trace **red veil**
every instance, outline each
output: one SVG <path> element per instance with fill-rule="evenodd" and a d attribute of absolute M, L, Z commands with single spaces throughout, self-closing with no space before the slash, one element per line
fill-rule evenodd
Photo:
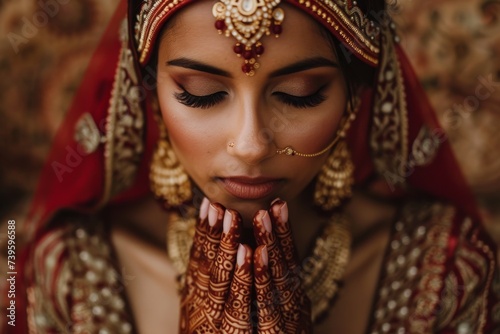
<path fill-rule="evenodd" d="M 34 238 L 55 213 L 64 208 L 87 212 L 97 210 L 101 207 L 135 200 L 149 193 L 149 167 L 153 149 L 158 137 L 158 130 L 146 98 L 154 82 L 154 75 L 145 65 L 151 51 L 137 50 L 135 35 L 137 13 L 152 3 L 130 0 L 128 29 L 122 25 L 128 5 L 121 1 L 92 59 L 71 107 L 54 140 L 54 144 L 42 171 L 26 226 Z M 351 11 L 350 21 L 359 23 L 364 30 L 354 31 L 351 24 L 338 15 L 325 9 L 322 1 L 287 0 L 292 4 L 309 13 L 335 35 L 352 54 L 378 70 L 377 81 L 374 89 L 366 91 L 357 117 L 348 134 L 348 143 L 356 167 L 355 178 L 357 184 L 362 185 L 376 172 L 401 193 L 407 190 L 418 191 L 453 204 L 480 225 L 480 220 L 475 201 L 454 156 L 450 145 L 416 77 L 389 24 L 375 32 L 362 24 L 363 16 L 359 16 L 354 3 L 346 0 L 346 11 Z M 147 37 L 153 42 L 163 23 L 177 11 L 192 1 L 162 1 L 174 5 L 157 8 L 154 16 L 162 17 L 160 21 L 141 23 Z M 360 41 L 359 32 L 377 37 L 377 43 Z M 27 329 L 21 327 L 23 320 L 18 314 L 17 333 L 26 333 Z M 449 246 L 452 253 L 455 246 L 452 239 Z M 116 65 L 128 62 L 129 66 Z"/>

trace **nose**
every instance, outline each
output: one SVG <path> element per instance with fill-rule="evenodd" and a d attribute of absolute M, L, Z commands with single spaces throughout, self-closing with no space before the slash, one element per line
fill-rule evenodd
<path fill-rule="evenodd" d="M 230 143 L 228 146 L 228 152 L 242 161 L 250 165 L 255 165 L 264 160 L 274 155 L 275 151 L 273 134 L 269 127 L 266 127 L 263 116 L 266 112 L 259 112 L 259 107 L 255 104 L 246 104 L 237 115 L 232 132 L 233 135 L 230 139 Z"/>

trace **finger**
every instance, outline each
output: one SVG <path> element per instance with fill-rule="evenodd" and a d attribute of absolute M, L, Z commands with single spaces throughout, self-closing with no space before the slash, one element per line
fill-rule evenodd
<path fill-rule="evenodd" d="M 260 210 L 254 217 L 254 232 L 258 244 L 267 246 L 269 264 L 269 268 L 273 282 L 273 284 L 276 289 L 276 298 L 278 298 L 281 304 L 283 303 L 287 303 L 291 295 L 287 288 L 289 274 L 279 243 L 272 230 L 272 226 L 270 217 L 268 211 L 264 210 Z"/>
<path fill-rule="evenodd" d="M 299 276 L 295 273 L 289 270 L 278 239 L 273 235 L 273 231 L 269 232 L 269 226 L 272 226 L 269 214 L 266 210 L 265 212 L 255 216 L 254 223 L 260 230 L 260 234 L 265 233 L 269 235 L 261 239 L 269 241 L 267 247 L 269 260 L 269 270 L 271 274 L 272 281 L 274 288 L 274 299 L 279 306 L 282 318 L 287 332 L 293 332 L 293 328 L 297 326 L 300 316 L 300 307 L 299 303 L 300 299 L 304 293 L 302 289 Z"/>
<path fill-rule="evenodd" d="M 217 203 L 212 203 L 209 205 L 208 216 L 208 228 L 204 242 L 203 247 L 202 259 L 211 265 L 215 259 L 219 246 L 223 225 L 223 221 L 225 209 L 221 204 Z"/>
<path fill-rule="evenodd" d="M 257 303 L 258 325 L 258 333 L 280 333 L 281 329 L 283 329 L 283 321 L 280 308 L 275 298 L 274 292 L 276 291 L 273 286 L 272 280 L 268 268 L 268 257 L 267 246 L 258 246 L 254 254 L 254 274 Z"/>
<path fill-rule="evenodd" d="M 201 258 L 203 253 L 203 246 L 206 235 L 208 228 L 208 210 L 210 202 L 205 196 L 200 207 L 199 217 L 196 226 L 195 230 L 195 234 L 193 238 L 193 243 L 190 252 L 190 256 L 186 272 L 186 285 L 189 290 L 194 283 L 194 277 L 196 276 Z"/>
<path fill-rule="evenodd" d="M 221 239 L 218 250 L 216 259 L 211 271 L 207 307 L 207 312 L 213 320 L 217 328 L 220 328 L 224 307 L 229 290 L 236 263 L 236 257 L 241 235 L 241 218 L 238 212 L 233 210 L 226 210 L 224 215 L 223 224 L 223 230 Z"/>
<path fill-rule="evenodd" d="M 210 274 L 219 246 L 221 233 L 222 233 L 222 222 L 224 215 L 225 208 L 220 203 L 210 203 L 208 211 L 208 226 L 202 248 L 202 253 L 200 257 L 198 271 L 195 280 L 197 295 L 201 302 L 203 301 L 208 291 Z"/>
<path fill-rule="evenodd" d="M 251 290 L 253 281 L 252 264 L 252 251 L 249 246 L 240 244 L 237 253 L 237 262 L 226 305 L 225 306 L 223 319 L 221 328 L 223 333 L 246 334 L 252 333 L 251 319 L 250 315 L 251 303 Z"/>
<path fill-rule="evenodd" d="M 309 310 L 305 305 L 304 300 L 307 299 L 305 292 L 302 287 L 301 276 L 301 268 L 298 262 L 298 257 L 294 242 L 292 233 L 288 218 L 288 207 L 286 202 L 281 200 L 277 200 L 272 203 L 270 210 L 275 229 L 274 229 L 288 269 L 285 288 L 286 292 L 283 294 L 282 307 L 283 312 L 282 317 L 288 329 L 291 326 L 295 326 L 304 320 L 302 320 L 301 312 Z M 291 294 L 288 299 L 287 293 Z"/>
<path fill-rule="evenodd" d="M 196 309 L 196 305 L 193 296 L 195 293 L 195 282 L 197 279 L 198 267 L 199 267 L 203 252 L 203 246 L 208 228 L 208 215 L 209 201 L 205 196 L 200 207 L 199 217 L 196 225 L 195 234 L 193 238 L 193 242 L 190 253 L 190 256 L 186 272 L 185 287 L 182 293 L 182 303 L 179 328 L 180 333 L 189 333 L 189 322 L 190 316 Z"/>
<path fill-rule="evenodd" d="M 272 203 L 270 211 L 273 224 L 275 228 L 275 233 L 281 248 L 286 263 L 288 268 L 291 272 L 295 272 L 299 267 L 298 260 L 298 256 L 293 239 L 293 237 L 289 222 L 288 221 L 288 207 L 286 202 L 278 199 Z"/>

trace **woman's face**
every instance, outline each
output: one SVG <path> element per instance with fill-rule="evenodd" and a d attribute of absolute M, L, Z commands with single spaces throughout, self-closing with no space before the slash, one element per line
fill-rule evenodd
<path fill-rule="evenodd" d="M 246 221 L 258 210 L 268 208 L 270 201 L 278 197 L 291 202 L 301 193 L 319 171 L 329 153 L 312 158 L 276 154 L 276 149 L 290 146 L 301 153 L 314 153 L 322 150 L 335 138 L 337 128 L 346 105 L 346 85 L 332 47 L 323 34 L 320 27 L 307 15 L 287 5 L 280 5 L 285 11 L 282 34 L 277 39 L 272 34 L 261 39 L 266 51 L 258 60 L 261 66 L 252 77 L 246 76 L 241 69 L 243 62 L 233 51 L 236 40 L 219 34 L 214 26 L 215 19 L 211 13 L 212 1 L 203 1 L 191 5 L 177 14 L 159 41 L 158 72 L 158 97 L 161 111 L 173 148 L 189 175 L 210 200 L 239 211 Z"/>

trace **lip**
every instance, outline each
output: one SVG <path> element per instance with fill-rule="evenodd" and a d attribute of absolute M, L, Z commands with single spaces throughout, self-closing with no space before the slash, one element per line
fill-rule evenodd
<path fill-rule="evenodd" d="M 280 179 L 264 177 L 256 177 L 237 176 L 231 177 L 218 178 L 218 180 L 226 191 L 233 196 L 242 199 L 260 199 L 266 197 L 275 192 L 281 181 Z"/>

